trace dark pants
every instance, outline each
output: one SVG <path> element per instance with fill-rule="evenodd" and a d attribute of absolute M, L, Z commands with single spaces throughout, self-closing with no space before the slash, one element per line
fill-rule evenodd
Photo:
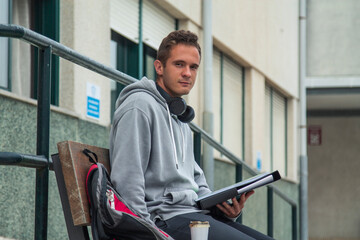
<path fill-rule="evenodd" d="M 198 213 L 189 213 L 176 216 L 168 220 L 164 221 L 157 221 L 156 224 L 159 228 L 163 230 L 171 236 L 176 240 L 191 240 L 190 226 L 189 228 L 190 221 L 208 221 L 210 225 L 208 239 L 211 240 L 267 240 L 274 239 L 257 231 L 239 223 L 228 220 L 222 219 L 216 219 L 209 215 Z"/>

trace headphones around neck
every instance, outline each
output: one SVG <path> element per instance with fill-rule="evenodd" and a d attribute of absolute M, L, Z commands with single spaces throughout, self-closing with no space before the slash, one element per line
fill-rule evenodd
<path fill-rule="evenodd" d="M 172 97 L 163 89 L 156 83 L 156 87 L 159 92 L 161 95 L 166 101 L 168 105 L 170 112 L 171 113 L 177 116 L 178 119 L 182 122 L 187 123 L 191 122 L 194 118 L 195 117 L 195 113 L 194 109 L 186 104 L 185 100 L 179 97 Z"/>

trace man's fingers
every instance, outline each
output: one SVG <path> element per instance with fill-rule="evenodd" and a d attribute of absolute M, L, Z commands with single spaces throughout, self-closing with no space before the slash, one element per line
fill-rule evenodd
<path fill-rule="evenodd" d="M 250 191 L 245 194 L 242 195 L 245 195 L 245 201 L 252 195 L 256 192 L 253 190 Z"/>
<path fill-rule="evenodd" d="M 236 213 L 241 211 L 243 207 L 241 204 L 241 202 L 240 204 L 235 196 L 232 200 L 233 204 L 233 209 L 234 209 Z"/>
<path fill-rule="evenodd" d="M 229 211 L 220 204 L 215 205 L 226 215 L 229 215 L 230 214 Z"/>
<path fill-rule="evenodd" d="M 216 205 L 223 213 L 229 217 L 235 217 L 239 215 L 244 206 L 246 201 L 250 196 L 254 194 L 254 190 L 250 191 L 241 195 L 239 199 L 239 201 L 235 196 L 232 200 L 233 204 L 231 205 L 230 205 L 226 202 L 221 203 L 223 204 L 218 204 Z"/>
<path fill-rule="evenodd" d="M 233 207 L 226 202 L 223 202 L 222 204 L 225 209 L 226 209 L 229 214 L 234 214 L 234 210 Z"/>

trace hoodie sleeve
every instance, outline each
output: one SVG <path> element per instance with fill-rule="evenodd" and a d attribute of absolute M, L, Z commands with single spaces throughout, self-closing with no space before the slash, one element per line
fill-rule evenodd
<path fill-rule="evenodd" d="M 147 219 L 150 220 L 150 214 L 148 213 L 145 201 L 145 188 L 144 173 L 148 165 L 151 145 L 150 126 L 148 118 L 141 110 L 134 108 L 128 110 L 122 115 L 117 123 L 113 126 L 111 139 L 113 143 L 111 145 L 111 179 L 116 189 L 128 204 Z"/>
<path fill-rule="evenodd" d="M 196 162 L 195 161 L 194 179 L 198 186 L 199 186 L 199 190 L 197 193 L 197 194 L 199 197 L 204 195 L 210 193 L 211 191 L 208 186 L 205 176 L 202 170 Z"/>

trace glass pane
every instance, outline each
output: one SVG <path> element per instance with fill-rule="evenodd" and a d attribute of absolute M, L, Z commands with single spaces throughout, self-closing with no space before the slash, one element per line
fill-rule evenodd
<path fill-rule="evenodd" d="M 117 63 L 117 43 L 115 41 L 111 40 L 110 47 L 110 53 L 111 63 L 111 67 L 116 69 Z M 111 91 L 117 90 L 116 89 L 116 82 L 114 80 L 110 80 L 111 82 Z"/>
<path fill-rule="evenodd" d="M 134 43 L 113 31 L 111 33 L 111 66 L 124 73 L 136 78 L 138 75 L 138 45 Z M 116 100 L 118 97 L 121 91 L 125 86 L 123 84 L 113 81 L 112 80 L 111 91 L 111 114 L 113 114 Z"/>
<path fill-rule="evenodd" d="M 143 66 L 143 70 L 144 74 L 147 78 L 152 80 L 156 80 L 156 73 L 154 65 L 154 62 L 156 58 L 157 54 L 156 50 L 146 45 L 144 45 L 144 53 Z"/>
<path fill-rule="evenodd" d="M 155 80 L 156 77 L 155 70 L 153 63 L 154 63 L 155 59 L 153 56 L 147 55 L 146 55 L 144 60 L 146 61 L 145 67 L 146 65 L 145 74 L 148 79 Z"/>
<path fill-rule="evenodd" d="M 115 103 L 118 96 L 116 84 L 116 81 L 110 79 L 111 91 L 111 118 L 112 120 L 115 109 Z M 111 40 L 110 46 L 110 50 L 111 66 L 112 67 L 116 69 L 117 65 L 117 44 L 115 41 Z"/>
<path fill-rule="evenodd" d="M 8 38 L 0 37 L 0 87 L 3 88 L 8 88 L 8 48 L 9 43 Z M 0 23 L 7 24 L 9 23 L 9 14 L 8 10 L 9 8 L 8 4 L 8 0 L 0 0 L 0 7 L 1 5 L 0 12 Z"/>

